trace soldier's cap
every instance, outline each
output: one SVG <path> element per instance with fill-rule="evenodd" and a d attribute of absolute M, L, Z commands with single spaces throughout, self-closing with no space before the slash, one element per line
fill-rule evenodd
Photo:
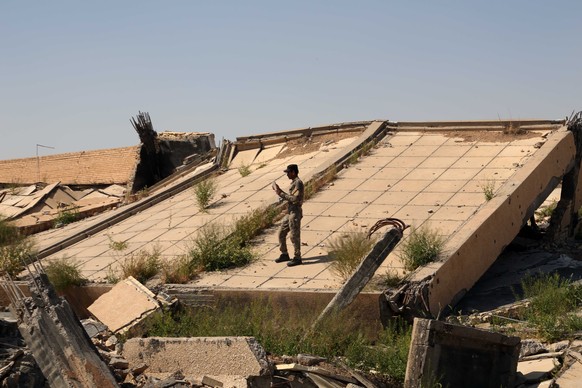
<path fill-rule="evenodd" d="M 283 172 L 287 173 L 291 171 L 295 171 L 295 173 L 298 173 L 298 166 L 295 164 L 291 164 L 287 166 L 287 167 Z"/>

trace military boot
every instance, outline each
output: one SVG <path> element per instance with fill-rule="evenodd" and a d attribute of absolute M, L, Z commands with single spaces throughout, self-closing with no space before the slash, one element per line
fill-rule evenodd
<path fill-rule="evenodd" d="M 290 267 L 302 264 L 302 259 L 299 257 L 294 257 L 294 258 L 286 264 Z"/>
<path fill-rule="evenodd" d="M 290 259 L 289 255 L 287 253 L 283 253 L 274 261 L 277 263 L 286 262 L 284 261 L 289 261 Z"/>

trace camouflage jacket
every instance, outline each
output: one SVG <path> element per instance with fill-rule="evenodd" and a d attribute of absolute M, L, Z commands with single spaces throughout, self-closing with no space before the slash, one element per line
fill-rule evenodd
<path fill-rule="evenodd" d="M 292 180 L 289 190 L 289 194 L 281 191 L 280 197 L 288 203 L 288 213 L 294 213 L 301 212 L 301 208 L 303 203 L 304 195 L 304 185 L 300 178 L 298 176 Z"/>

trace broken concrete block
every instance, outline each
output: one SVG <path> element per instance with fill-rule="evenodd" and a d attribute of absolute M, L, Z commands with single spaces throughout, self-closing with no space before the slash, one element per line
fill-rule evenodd
<path fill-rule="evenodd" d="M 191 378 L 207 376 L 223 382 L 225 376 L 236 376 L 247 377 L 271 374 L 271 367 L 268 361 L 264 350 L 253 337 L 210 337 L 188 338 L 170 338 L 152 337 L 150 338 L 131 338 L 123 344 L 122 355 L 129 361 L 130 365 L 137 365 L 143 363 L 149 365 L 147 375 L 159 378 L 165 378 L 177 371 Z"/>
<path fill-rule="evenodd" d="M 158 309 L 161 309 L 155 298 L 155 295 L 134 278 L 130 276 L 126 279 L 118 283 L 108 292 L 99 297 L 92 305 L 88 307 L 88 311 L 101 322 L 107 326 L 109 330 L 115 333 L 123 333 Z"/>
<path fill-rule="evenodd" d="M 562 388 L 579 388 L 582 381 L 582 363 L 575 361 L 570 367 L 563 372 L 557 377 L 555 381 L 556 385 Z"/>
<path fill-rule="evenodd" d="M 549 352 L 560 352 L 565 349 L 569 346 L 569 342 L 568 340 L 564 340 L 556 343 L 550 344 L 548 348 Z"/>
<path fill-rule="evenodd" d="M 311 366 L 319 364 L 321 362 L 326 361 L 326 359 L 321 357 L 305 354 L 298 354 L 297 357 L 297 362 L 302 365 Z"/>
<path fill-rule="evenodd" d="M 521 358 L 529 356 L 547 352 L 548 351 L 545 347 L 540 341 L 533 339 L 523 339 L 521 342 L 521 346 L 519 358 Z"/>
<path fill-rule="evenodd" d="M 509 337 L 498 333 L 494 333 L 468 327 L 449 324 L 440 321 L 415 318 L 405 380 L 405 387 L 409 388 L 425 386 L 432 386 L 437 383 L 443 386 L 458 387 L 486 387 L 497 388 L 501 386 L 508 387 L 514 386 L 520 343 L 520 337 Z"/>

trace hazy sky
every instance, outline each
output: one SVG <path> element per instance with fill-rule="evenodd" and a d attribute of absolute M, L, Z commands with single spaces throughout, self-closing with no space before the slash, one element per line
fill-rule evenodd
<path fill-rule="evenodd" d="M 213 131 L 218 139 L 347 121 L 389 119 L 394 121 L 529 118 L 560 119 L 582 108 L 582 1 L 301 1 L 84 1 L 4 1 L 0 2 L 0 159 L 36 156 L 37 144 L 52 146 L 56 149 L 38 148 L 40 155 L 133 145 L 140 142 L 129 120 L 141 110 L 150 113 L 156 131 Z"/>

